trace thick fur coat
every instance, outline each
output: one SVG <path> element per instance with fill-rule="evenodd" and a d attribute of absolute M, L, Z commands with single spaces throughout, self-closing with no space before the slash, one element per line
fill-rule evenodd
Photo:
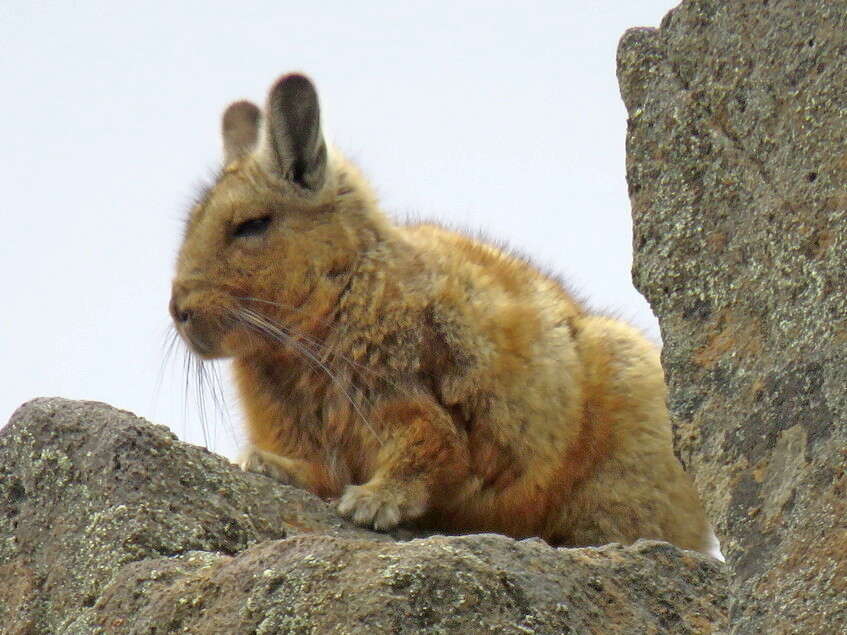
<path fill-rule="evenodd" d="M 272 87 L 264 113 L 247 101 L 231 105 L 223 117 L 225 165 L 218 179 L 191 211 L 174 281 L 171 312 L 178 329 L 193 351 L 205 358 L 232 358 L 251 443 L 241 465 L 338 501 L 338 510 L 360 524 L 383 530 L 403 523 L 455 532 L 494 531 L 517 537 L 539 536 L 555 545 L 590 545 L 647 538 L 664 539 L 685 548 L 708 551 L 711 533 L 693 486 L 673 453 L 663 374 L 656 349 L 634 329 L 617 319 L 590 313 L 554 279 L 502 249 L 434 225 L 397 225 L 385 216 L 358 170 L 323 142 L 317 96 L 311 81 L 300 75 L 286 75 Z"/>

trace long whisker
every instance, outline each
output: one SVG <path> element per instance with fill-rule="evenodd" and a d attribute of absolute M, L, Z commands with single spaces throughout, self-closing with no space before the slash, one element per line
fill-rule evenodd
<path fill-rule="evenodd" d="M 305 315 L 311 319 L 314 317 L 311 312 L 294 305 L 267 300 L 265 299 L 248 296 L 234 296 L 236 300 L 254 302 L 282 308 L 286 310 Z M 321 323 L 329 320 L 332 317 L 330 316 L 318 322 Z"/>
<path fill-rule="evenodd" d="M 342 384 L 337 376 L 316 353 L 303 344 L 284 327 L 273 322 L 268 318 L 249 309 L 242 309 L 248 318 L 248 325 L 253 327 L 261 333 L 283 343 L 290 345 L 300 352 L 319 369 L 323 371 L 338 387 L 373 433 L 378 437 L 361 411 L 356 402 Z M 367 398 L 360 389 L 359 391 L 363 399 L 367 402 Z"/>
<path fill-rule="evenodd" d="M 331 357 L 346 363 L 352 367 L 384 381 L 399 393 L 408 395 L 409 391 L 393 381 L 387 373 L 381 372 L 352 359 L 340 352 L 327 350 L 323 343 L 299 331 L 291 325 L 285 327 L 288 337 L 295 337 L 300 341 L 305 342 L 324 355 L 322 359 L 326 362 Z M 267 304 L 288 310 L 306 313 L 296 307 L 276 302 L 246 296 L 242 296 L 237 299 Z M 376 344 L 371 344 L 378 349 L 384 351 L 382 347 Z"/>
<path fill-rule="evenodd" d="M 239 443 L 227 404 L 219 366 L 215 360 L 204 360 L 192 352 L 190 348 L 178 346 L 183 341 L 175 327 L 171 324 L 165 334 L 164 353 L 154 390 L 154 405 L 159 397 L 166 368 L 172 360 L 176 350 L 180 349 L 182 353 L 183 390 L 182 437 L 188 438 L 189 427 L 187 423 L 193 419 L 192 404 L 199 421 L 203 445 L 211 450 L 216 443 L 217 423 L 222 423 L 228 430 L 234 447 L 238 447 Z M 210 416 L 209 403 L 215 415 L 214 421 Z"/>
<path fill-rule="evenodd" d="M 274 323 L 264 316 L 248 308 L 242 307 L 233 312 L 233 316 L 238 319 L 257 332 L 275 340 L 292 346 L 325 373 L 347 399 L 368 430 L 372 433 L 379 444 L 384 445 L 382 440 L 356 402 L 334 372 L 312 351 L 308 347 L 303 345 L 283 327 Z M 367 399 L 362 392 L 362 397 L 367 403 Z"/>
<path fill-rule="evenodd" d="M 213 362 L 207 363 L 208 375 L 208 383 L 210 390 L 210 395 L 215 411 L 224 425 L 229 431 L 233 444 L 237 447 L 238 441 L 227 405 L 219 363 Z M 214 429 L 217 430 L 217 425 Z"/>
<path fill-rule="evenodd" d="M 169 324 L 162 335 L 163 337 L 163 351 L 162 358 L 157 375 L 151 399 L 151 412 L 154 419 L 164 380 L 165 371 L 172 358 L 177 346 L 179 336 L 172 324 Z"/>
<path fill-rule="evenodd" d="M 191 387 L 191 382 L 193 363 L 193 356 L 190 349 L 183 347 L 183 373 L 184 377 L 183 388 L 183 435 L 186 435 L 190 411 Z"/>
<path fill-rule="evenodd" d="M 196 385 L 195 386 L 195 403 L 199 413 L 205 447 L 210 447 L 210 441 L 208 417 L 204 396 L 206 391 L 207 377 L 206 378 L 207 369 L 204 360 L 196 355 L 192 355 Z"/>

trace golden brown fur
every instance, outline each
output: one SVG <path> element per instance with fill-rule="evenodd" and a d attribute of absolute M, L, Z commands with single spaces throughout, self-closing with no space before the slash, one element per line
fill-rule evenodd
<path fill-rule="evenodd" d="M 494 247 L 434 225 L 395 225 L 382 214 L 367 184 L 352 165 L 326 148 L 320 133 L 317 100 L 309 80 L 290 74 L 273 86 L 263 120 L 257 108 L 243 101 L 230 107 L 224 118 L 225 168 L 213 187 L 191 212 L 177 267 L 171 309 L 181 334 L 200 356 L 232 358 L 251 443 L 242 465 L 339 501 L 339 511 L 361 524 L 383 529 L 405 522 L 454 532 L 495 531 L 518 537 L 539 536 L 556 545 L 587 545 L 659 537 L 686 548 L 708 550 L 710 533 L 697 494 L 673 454 L 662 371 L 656 350 L 626 323 L 587 312 L 562 286 L 523 260 Z"/>

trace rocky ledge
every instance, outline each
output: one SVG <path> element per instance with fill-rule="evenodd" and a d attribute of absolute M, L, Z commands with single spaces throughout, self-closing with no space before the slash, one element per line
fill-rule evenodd
<path fill-rule="evenodd" d="M 432 536 L 411 539 L 367 531 L 348 524 L 319 498 L 259 475 L 244 473 L 223 458 L 179 440 L 167 429 L 101 403 L 39 398 L 24 405 L 0 433 L 0 622 L 4 633 L 419 633 L 423 632 L 570 633 L 720 633 L 725 620 L 728 578 L 723 566 L 710 558 L 656 541 L 582 549 L 556 549 L 539 540 L 517 541 L 498 535 Z"/>

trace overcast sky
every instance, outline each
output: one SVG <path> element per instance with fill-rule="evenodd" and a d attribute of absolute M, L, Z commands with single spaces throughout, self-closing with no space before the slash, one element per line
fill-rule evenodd
<path fill-rule="evenodd" d="M 40 395 L 104 401 L 172 428 L 181 438 L 233 457 L 241 434 L 237 401 L 227 388 L 229 419 L 208 411 L 205 437 L 195 396 L 186 387 L 182 347 L 164 365 L 170 281 L 185 214 L 195 190 L 220 163 L 219 117 L 228 102 L 248 97 L 261 105 L 274 78 L 287 71 L 302 70 L 317 82 L 329 138 L 360 165 L 376 186 L 385 210 L 398 217 L 438 218 L 503 240 L 566 277 L 593 306 L 614 310 L 658 340 L 658 329 L 647 304 L 631 285 L 631 222 L 624 174 L 625 113 L 615 78 L 616 41 L 629 26 L 656 26 L 676 1 L 425 2 L 181 2 L 173 3 L 51 2 L 4 0 L 0 6 L 2 100 L 0 104 L 0 178 L 4 239 L 0 257 L 5 302 L 0 324 L 0 426 L 22 402 Z M 227 385 L 227 364 L 220 365 L 223 383 Z"/>

